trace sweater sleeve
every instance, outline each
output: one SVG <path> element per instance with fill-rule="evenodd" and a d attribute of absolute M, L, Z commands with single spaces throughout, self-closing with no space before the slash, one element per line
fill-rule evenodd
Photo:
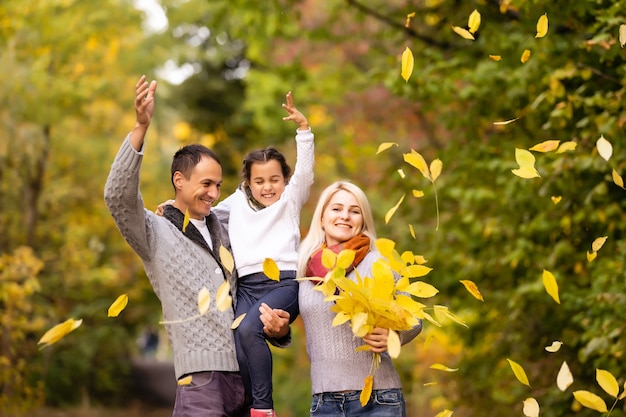
<path fill-rule="evenodd" d="M 229 221 L 231 208 L 234 200 L 236 191 L 230 195 L 223 200 L 214 207 L 211 208 L 211 212 L 215 214 L 221 224 L 228 230 L 228 225 Z"/>
<path fill-rule="evenodd" d="M 294 172 L 289 181 L 289 187 L 293 189 L 292 194 L 297 207 L 302 207 L 309 197 L 310 188 L 314 181 L 314 166 L 315 162 L 314 153 L 314 136 L 310 128 L 309 130 L 297 130 L 296 141 L 297 154 Z"/>
<path fill-rule="evenodd" d="M 143 158 L 143 149 L 137 152 L 130 144 L 128 135 L 123 142 L 112 164 L 111 169 L 104 188 L 104 197 L 106 205 L 122 235 L 131 247 L 142 259 L 150 260 L 155 250 L 151 247 L 147 224 L 149 218 L 145 214 L 144 204 L 139 189 L 140 168 Z"/>

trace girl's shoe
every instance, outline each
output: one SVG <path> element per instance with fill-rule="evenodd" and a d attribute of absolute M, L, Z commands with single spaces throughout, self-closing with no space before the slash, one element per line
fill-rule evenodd
<path fill-rule="evenodd" d="M 252 408 L 250 411 L 250 417 L 277 417 L 275 411 L 273 410 L 259 410 Z"/>

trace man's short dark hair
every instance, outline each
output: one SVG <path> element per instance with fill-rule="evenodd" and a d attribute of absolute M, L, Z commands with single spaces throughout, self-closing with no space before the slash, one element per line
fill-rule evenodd
<path fill-rule="evenodd" d="M 203 145 L 199 144 L 192 144 L 183 147 L 174 154 L 171 166 L 171 180 L 174 187 L 174 175 L 176 171 L 180 172 L 186 179 L 190 178 L 191 173 L 195 167 L 201 160 L 203 156 L 209 157 L 217 162 L 221 167 L 221 163 L 215 152 Z"/>

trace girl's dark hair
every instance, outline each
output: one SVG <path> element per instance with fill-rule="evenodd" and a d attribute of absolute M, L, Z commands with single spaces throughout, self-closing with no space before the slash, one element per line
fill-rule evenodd
<path fill-rule="evenodd" d="M 209 157 L 217 162 L 221 167 L 221 163 L 217 155 L 211 149 L 199 144 L 192 144 L 183 147 L 174 154 L 171 166 L 171 179 L 173 187 L 175 185 L 173 180 L 175 171 L 181 172 L 185 178 L 189 179 L 191 173 L 195 167 L 201 160 L 203 156 Z"/>
<path fill-rule="evenodd" d="M 271 160 L 275 160 L 279 162 L 283 176 L 288 180 L 292 173 L 291 167 L 287 164 L 284 155 L 274 148 L 269 146 L 268 148 L 251 151 L 244 157 L 241 175 L 244 182 L 249 183 L 251 175 L 251 168 L 254 163 L 261 162 L 267 162 Z"/>

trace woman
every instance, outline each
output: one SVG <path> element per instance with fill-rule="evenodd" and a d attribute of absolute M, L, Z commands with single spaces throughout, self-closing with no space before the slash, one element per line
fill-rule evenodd
<path fill-rule="evenodd" d="M 387 352 L 388 329 L 377 328 L 362 339 L 354 336 L 348 323 L 333 327 L 332 322 L 335 315 L 321 292 L 314 290 L 315 283 L 311 281 L 301 281 L 299 289 L 299 305 L 306 332 L 307 350 L 311 365 L 311 375 L 313 399 L 310 412 L 311 416 L 338 417 L 361 416 L 392 417 L 406 416 L 405 401 L 402 392 L 400 379 Z M 370 206 L 362 190 L 350 182 L 340 181 L 332 184 L 323 191 L 316 206 L 309 231 L 299 248 L 298 276 L 316 277 L 325 276 L 327 270 L 322 266 L 321 253 L 323 248 L 328 248 L 337 253 L 344 249 L 354 249 L 356 254 L 353 267 L 348 270 L 347 276 L 355 280 L 357 271 L 360 276 L 371 276 L 372 264 L 382 256 L 374 247 L 376 236 Z M 369 374 L 372 361 L 372 352 L 381 353 L 381 364 L 375 375 L 372 394 L 367 404 L 362 408 L 359 400 L 365 377 Z M 421 323 L 410 330 L 399 333 L 403 345 L 418 335 L 421 330 Z M 370 346 L 370 352 L 355 350 L 364 343 Z"/>

